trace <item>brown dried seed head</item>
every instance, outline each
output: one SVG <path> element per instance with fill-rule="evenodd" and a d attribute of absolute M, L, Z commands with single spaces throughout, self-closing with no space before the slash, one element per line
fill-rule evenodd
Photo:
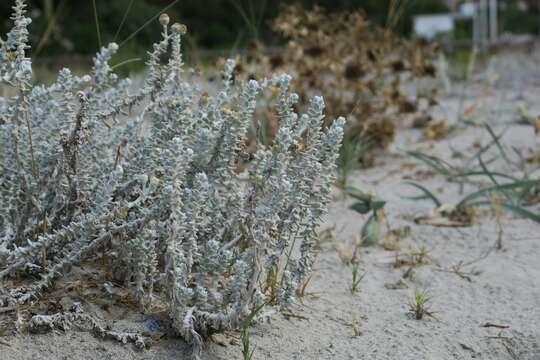
<path fill-rule="evenodd" d="M 183 24 L 177 23 L 176 23 L 171 26 L 171 27 L 173 30 L 178 31 L 182 34 L 186 34 L 187 32 L 187 26 Z"/>

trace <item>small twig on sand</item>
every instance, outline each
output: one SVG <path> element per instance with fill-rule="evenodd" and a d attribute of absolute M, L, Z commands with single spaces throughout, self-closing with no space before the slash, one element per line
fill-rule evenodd
<path fill-rule="evenodd" d="M 310 319 L 301 315 L 295 314 L 291 312 L 284 312 L 282 313 L 286 318 L 290 318 L 290 317 L 299 319 L 304 320 L 308 320 Z"/>
<path fill-rule="evenodd" d="M 472 352 L 472 353 L 476 353 L 476 351 L 471 347 L 463 343 L 459 343 L 460 346 L 465 350 Z"/>
<path fill-rule="evenodd" d="M 511 327 L 508 325 L 502 325 L 489 322 L 486 322 L 482 324 L 479 326 L 487 328 L 489 327 L 503 329 L 507 329 Z"/>

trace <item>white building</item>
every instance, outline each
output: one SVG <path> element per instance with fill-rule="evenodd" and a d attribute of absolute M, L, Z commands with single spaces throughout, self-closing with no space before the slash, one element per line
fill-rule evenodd
<path fill-rule="evenodd" d="M 414 30 L 416 34 L 429 38 L 432 38 L 442 33 L 451 33 L 454 29 L 456 20 L 472 21 L 473 25 L 473 42 L 475 46 L 484 47 L 497 42 L 498 34 L 498 0 L 470 0 L 466 1 L 452 0 L 442 0 L 452 11 L 452 13 L 444 14 L 433 14 L 419 15 L 414 18 Z"/>

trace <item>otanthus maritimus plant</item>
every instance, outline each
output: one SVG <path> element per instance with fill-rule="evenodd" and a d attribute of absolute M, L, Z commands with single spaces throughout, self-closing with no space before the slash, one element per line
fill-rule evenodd
<path fill-rule="evenodd" d="M 161 16 L 162 37 L 149 54 L 144 85 L 132 91 L 129 79 L 119 80 L 108 62 L 119 47 L 114 43 L 97 53 L 90 75 L 80 77 L 63 68 L 54 83 L 48 86 L 33 84 L 31 62 L 27 56 L 29 19 L 25 15 L 25 0 L 16 0 L 13 18 L 15 25 L 0 46 L 0 80 L 3 86 L 12 87 L 16 94 L 1 101 L 0 130 L 0 281 L 11 284 L 0 289 L 0 306 L 32 302 L 41 297 L 71 267 L 103 256 L 112 261 L 114 276 L 128 284 L 143 310 L 155 301 L 165 305 L 177 332 L 193 346 L 195 359 L 199 357 L 204 339 L 213 333 L 240 328 L 253 311 L 266 302 L 282 308 L 294 301 L 295 290 L 310 273 L 313 261 L 315 230 L 326 210 L 334 177 L 337 155 L 343 135 L 344 118 L 340 118 L 327 128 L 323 126 L 324 103 L 322 97 L 313 97 L 305 114 L 299 115 L 292 110 L 299 97 L 289 91 L 290 76 L 284 74 L 258 82 L 253 80 L 241 85 L 232 82 L 233 61 L 226 61 L 221 89 L 214 94 L 201 91 L 182 68 L 181 39 L 186 30 L 180 23 L 169 26 L 169 17 Z M 259 95 L 267 88 L 277 88 L 279 95 L 275 105 L 280 127 L 271 146 L 258 143 L 252 160 L 240 174 L 234 170 L 245 155 L 246 141 Z M 263 290 L 267 274 L 274 274 L 277 288 L 270 295 Z M 10 280 L 15 274 L 33 273 L 22 286 L 15 287 Z"/>

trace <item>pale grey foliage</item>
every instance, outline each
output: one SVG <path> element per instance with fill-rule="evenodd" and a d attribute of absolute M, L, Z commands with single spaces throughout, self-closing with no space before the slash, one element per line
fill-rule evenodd
<path fill-rule="evenodd" d="M 24 16 L 24 0 L 17 0 L 14 9 L 14 27 L 0 47 L 0 82 L 15 89 L 16 95 L 0 102 L 0 282 L 17 273 L 38 273 L 40 279 L 27 282 L 25 287 L 7 289 L 0 294 L 0 304 L 18 304 L 35 300 L 73 265 L 101 256 L 112 257 L 115 276 L 128 284 L 143 308 L 156 301 L 166 304 L 177 332 L 194 345 L 194 357 L 198 356 L 204 338 L 213 333 L 238 328 L 252 309 L 263 303 L 285 307 L 294 299 L 296 286 L 310 273 L 313 262 L 315 230 L 326 210 L 334 175 L 336 157 L 343 134 L 344 119 L 340 118 L 328 129 L 323 129 L 324 101 L 319 97 L 313 98 L 306 113 L 299 116 L 293 109 L 299 97 L 289 91 L 290 76 L 282 75 L 260 82 L 252 80 L 242 86 L 231 81 L 235 65 L 231 59 L 225 63 L 222 89 L 210 95 L 200 90 L 183 71 L 180 44 L 183 26 L 163 24 L 162 38 L 149 54 L 145 81 L 140 89 L 131 92 L 129 80 L 119 80 L 108 63 L 118 47 L 113 43 L 100 51 L 88 76 L 76 77 L 67 68 L 60 71 L 57 81 L 48 86 L 32 84 L 30 59 L 26 55 L 29 19 Z M 279 89 L 275 108 L 281 125 L 272 145 L 256 144 L 256 151 L 241 173 L 238 168 L 246 156 L 246 143 L 260 94 L 269 88 Z M 65 318 L 34 318 L 34 322 L 56 325 Z M 272 290 L 266 285 L 273 279 Z"/>

